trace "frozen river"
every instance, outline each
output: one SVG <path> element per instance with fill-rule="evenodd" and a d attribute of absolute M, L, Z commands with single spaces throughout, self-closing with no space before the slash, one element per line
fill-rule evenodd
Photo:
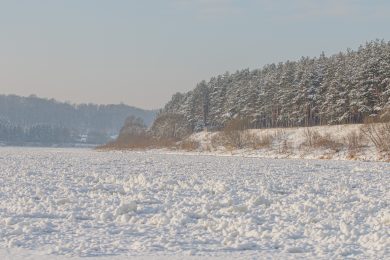
<path fill-rule="evenodd" d="M 179 258 L 232 257 L 253 258 L 264 257 L 287 258 L 343 258 L 378 259 L 390 257 L 390 214 L 389 210 L 390 192 L 390 164 L 386 163 L 303 160 L 279 160 L 252 158 L 160 154 L 156 152 L 101 152 L 85 149 L 5 148 L 0 148 L 0 258 L 21 258 L 29 254 L 32 259 L 42 259 L 43 255 L 60 258 L 64 256 L 81 257 L 90 256 L 125 258 L 129 256 Z"/>

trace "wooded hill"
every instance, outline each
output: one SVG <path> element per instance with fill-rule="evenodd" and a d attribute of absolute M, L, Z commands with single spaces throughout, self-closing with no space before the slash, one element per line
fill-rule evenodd
<path fill-rule="evenodd" d="M 140 109 L 122 104 L 114 105 L 79 104 L 78 105 L 60 102 L 53 99 L 49 99 L 39 98 L 33 95 L 28 97 L 22 97 L 14 95 L 0 95 L 0 143 L 11 144 L 39 143 L 44 145 L 49 144 L 56 144 L 82 142 L 97 144 L 101 144 L 107 142 L 110 136 L 118 134 L 125 120 L 129 116 L 135 116 L 141 118 L 146 125 L 151 125 L 155 117 L 156 111 Z"/>
<path fill-rule="evenodd" d="M 386 106 L 390 106 L 390 42 L 376 40 L 361 46 L 355 51 L 349 50 L 328 57 L 323 53 L 317 58 L 302 57 L 299 61 L 287 61 L 283 63 L 266 65 L 261 69 L 238 71 L 232 74 L 228 73 L 211 78 L 208 82 L 203 81 L 198 84 L 195 89 L 185 94 L 177 93 L 158 115 L 151 129 L 152 135 L 171 138 L 206 129 L 220 129 L 228 122 L 235 118 L 244 118 L 248 128 L 288 127 L 354 123 L 361 123 L 365 118 L 377 116 Z"/>

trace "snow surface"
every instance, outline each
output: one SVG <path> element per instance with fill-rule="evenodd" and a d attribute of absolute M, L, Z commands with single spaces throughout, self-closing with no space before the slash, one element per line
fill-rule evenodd
<path fill-rule="evenodd" d="M 160 259 L 249 258 L 267 258 L 290 259 L 300 258 L 332 259 L 336 258 L 383 259 L 390 257 L 390 213 L 389 209 L 390 189 L 390 163 L 304 160 L 281 160 L 237 157 L 199 156 L 163 154 L 158 152 L 101 152 L 84 149 L 0 148 L 0 259 L 77 259 L 84 257 L 104 259 L 125 259 L 130 256 L 139 259 L 156 258 Z"/>

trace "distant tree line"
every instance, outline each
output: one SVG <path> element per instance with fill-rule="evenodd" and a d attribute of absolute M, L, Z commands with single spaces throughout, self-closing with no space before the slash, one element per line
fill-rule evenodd
<path fill-rule="evenodd" d="M 376 40 L 359 47 L 357 51 L 348 50 L 329 57 L 322 53 L 319 57 L 313 58 L 303 57 L 298 61 L 289 61 L 282 63 L 267 65 L 261 69 L 251 70 L 247 69 L 231 74 L 227 72 L 223 75 L 211 78 L 208 82 L 203 81 L 198 84 L 195 89 L 185 94 L 177 93 L 159 114 L 151 131 L 159 135 L 174 136 L 180 132 L 185 133 L 206 129 L 221 129 L 228 122 L 236 118 L 243 118 L 250 128 L 288 127 L 338 124 L 361 123 L 366 117 L 375 117 L 390 105 L 390 43 L 382 40 Z M 176 118 L 177 122 L 170 122 Z"/>
<path fill-rule="evenodd" d="M 155 117 L 156 111 L 150 110 L 144 110 L 122 104 L 118 105 L 106 105 L 84 104 L 76 105 L 59 102 L 53 99 L 47 99 L 39 98 L 33 95 L 28 97 L 22 97 L 14 95 L 0 95 L 0 142 L 8 144 L 21 144 L 27 142 L 31 143 L 52 144 L 60 144 L 81 142 L 93 144 L 101 144 L 107 142 L 110 136 L 114 136 L 118 134 L 125 120 L 130 115 L 134 115 L 142 119 L 146 124 L 150 125 Z"/>
<path fill-rule="evenodd" d="M 129 106 L 123 104 L 115 105 L 80 104 L 76 105 L 67 103 L 59 102 L 53 99 L 49 99 L 39 98 L 33 95 L 26 97 L 22 97 L 14 95 L 0 95 L 0 119 L 6 120 L 15 125 L 19 125 L 23 127 L 27 127 L 38 124 L 43 124 L 66 127 L 71 129 L 94 130 L 108 132 L 111 134 L 119 132 L 125 120 L 129 115 L 133 115 L 142 118 L 148 126 L 151 124 L 154 118 L 156 112 L 152 110 L 145 110 Z"/>
<path fill-rule="evenodd" d="M 101 144 L 109 141 L 110 137 L 106 133 L 93 131 L 89 132 L 85 135 L 73 130 L 64 127 L 41 124 L 28 127 L 23 127 L 15 125 L 2 121 L 0 121 L 0 143 L 8 145 L 16 145 L 35 144 L 39 145 L 66 144 L 86 143 L 91 144 Z"/>
<path fill-rule="evenodd" d="M 25 128 L 18 126 L 13 125 L 2 122 L 0 122 L 0 142 L 7 144 L 21 144 L 26 142 L 48 144 L 55 144 L 53 143 L 61 144 L 70 143 L 76 140 L 78 138 L 72 135 L 71 131 L 69 129 L 62 127 L 58 127 L 47 125 L 37 125 Z"/>

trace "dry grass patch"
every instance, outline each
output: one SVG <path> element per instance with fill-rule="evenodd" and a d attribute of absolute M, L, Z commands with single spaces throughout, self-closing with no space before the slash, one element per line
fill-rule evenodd
<path fill-rule="evenodd" d="M 358 154 L 366 144 L 366 139 L 362 133 L 356 131 L 352 131 L 345 136 L 343 140 L 344 144 L 347 148 L 348 153 L 347 158 L 350 159 L 357 159 Z"/>
<path fill-rule="evenodd" d="M 200 143 L 198 141 L 186 139 L 186 140 L 181 141 L 178 145 L 178 148 L 182 150 L 189 151 L 194 151 L 199 149 Z"/>
<path fill-rule="evenodd" d="M 342 146 L 342 144 L 336 141 L 334 137 L 329 133 L 322 134 L 315 130 L 308 128 L 304 129 L 304 134 L 305 140 L 303 144 L 304 145 L 311 148 L 322 148 L 331 149 L 337 152 L 339 151 Z"/>
<path fill-rule="evenodd" d="M 143 136 L 133 136 L 121 137 L 114 141 L 99 147 L 96 149 L 111 150 L 141 150 L 157 148 L 176 148 L 176 140 L 173 139 L 153 138 L 147 135 Z"/>
<path fill-rule="evenodd" d="M 216 148 L 221 146 L 231 150 L 234 149 L 241 149 L 248 148 L 255 149 L 270 148 L 274 139 L 273 135 L 267 133 L 255 134 L 257 133 L 252 133 L 248 130 L 235 130 L 233 131 L 222 131 L 214 135 L 211 139 L 211 143 L 212 147 Z"/>
<path fill-rule="evenodd" d="M 244 148 L 260 149 L 265 148 L 270 148 L 274 139 L 274 138 L 271 134 L 267 133 L 259 133 L 261 134 L 252 133 L 249 131 L 244 131 L 241 133 L 241 137 L 243 144 Z"/>

